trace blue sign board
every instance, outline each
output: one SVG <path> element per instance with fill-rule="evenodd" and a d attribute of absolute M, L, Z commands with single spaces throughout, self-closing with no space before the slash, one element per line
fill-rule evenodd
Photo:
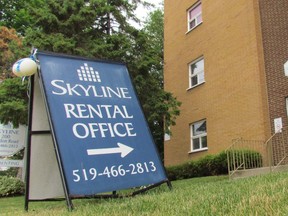
<path fill-rule="evenodd" d="M 98 193 L 118 190 L 154 184 L 167 181 L 166 174 L 140 105 L 125 64 L 88 59 L 38 52 L 37 57 L 40 63 L 40 77 L 46 102 L 52 130 L 68 189 L 69 195 L 94 195 Z"/>

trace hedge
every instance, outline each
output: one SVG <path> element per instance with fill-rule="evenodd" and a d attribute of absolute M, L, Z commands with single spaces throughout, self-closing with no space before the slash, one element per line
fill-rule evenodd
<path fill-rule="evenodd" d="M 0 197 L 6 197 L 10 196 L 23 195 L 25 189 L 24 184 L 20 179 L 13 177 L 4 176 L 0 176 Z"/>
<path fill-rule="evenodd" d="M 227 152 L 222 152 L 216 155 L 208 155 L 196 161 L 190 161 L 180 165 L 172 166 L 166 168 L 167 173 L 169 181 L 191 178 L 196 177 L 200 177 L 218 175 L 227 175 L 228 173 Z M 258 166 L 259 168 L 262 164 L 262 158 L 261 154 L 255 151 L 245 150 L 244 156 L 251 159 L 256 160 L 260 160 L 261 162 Z M 236 151 L 232 152 L 239 158 L 243 150 L 240 151 Z M 246 168 L 249 168 L 249 165 L 247 163 Z"/>

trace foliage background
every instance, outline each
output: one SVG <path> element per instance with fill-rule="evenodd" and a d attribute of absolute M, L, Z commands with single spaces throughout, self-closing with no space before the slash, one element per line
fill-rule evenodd
<path fill-rule="evenodd" d="M 0 88 L 0 122 L 5 123 L 11 121 L 16 128 L 19 124 L 27 123 L 27 83 L 22 83 L 19 78 L 11 76 L 11 67 L 16 60 L 30 55 L 31 46 L 41 50 L 60 53 L 125 62 L 127 65 L 153 136 L 160 153 L 163 159 L 163 142 L 164 132 L 169 133 L 169 126 L 175 124 L 175 119 L 180 113 L 180 103 L 171 93 L 164 91 L 163 84 L 163 10 L 159 9 L 149 15 L 142 29 L 138 29 L 129 23 L 130 19 L 139 22 L 134 10 L 140 5 L 149 6 L 147 2 L 140 0 L 59 0 L 2 0 L 0 4 L 0 47 L 1 51 L 0 58 L 0 69 L 2 73 Z"/>

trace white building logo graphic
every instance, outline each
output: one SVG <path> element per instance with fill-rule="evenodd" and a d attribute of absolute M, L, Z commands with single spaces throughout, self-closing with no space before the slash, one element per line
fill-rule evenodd
<path fill-rule="evenodd" d="M 80 81 L 88 81 L 97 82 L 101 82 L 100 76 L 98 71 L 93 71 L 95 70 L 91 67 L 89 67 L 87 63 L 84 63 L 84 66 L 80 66 L 80 69 L 77 69 L 78 76 Z"/>

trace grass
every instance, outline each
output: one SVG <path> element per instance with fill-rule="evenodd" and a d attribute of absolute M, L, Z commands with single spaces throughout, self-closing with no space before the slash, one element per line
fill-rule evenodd
<path fill-rule="evenodd" d="M 223 176 L 196 178 L 172 182 L 173 190 L 170 191 L 165 184 L 157 188 L 151 190 L 144 194 L 133 197 L 120 199 L 83 199 L 73 200 L 74 208 L 73 212 L 68 212 L 65 201 L 41 202 L 29 202 L 29 212 L 24 212 L 24 197 L 4 198 L 0 198 L 0 215 L 22 215 L 26 216 L 35 215 L 47 215 L 52 216 L 67 215 L 71 216 L 78 215 L 107 215 L 111 216 L 115 215 L 132 216 L 136 215 L 163 216 L 173 216 L 190 215 L 201 216 L 234 215 L 238 216 L 257 215 L 269 215 L 277 216 L 288 215 L 288 172 L 284 173 L 274 173 L 261 176 L 235 180 L 229 180 L 227 176 Z"/>

